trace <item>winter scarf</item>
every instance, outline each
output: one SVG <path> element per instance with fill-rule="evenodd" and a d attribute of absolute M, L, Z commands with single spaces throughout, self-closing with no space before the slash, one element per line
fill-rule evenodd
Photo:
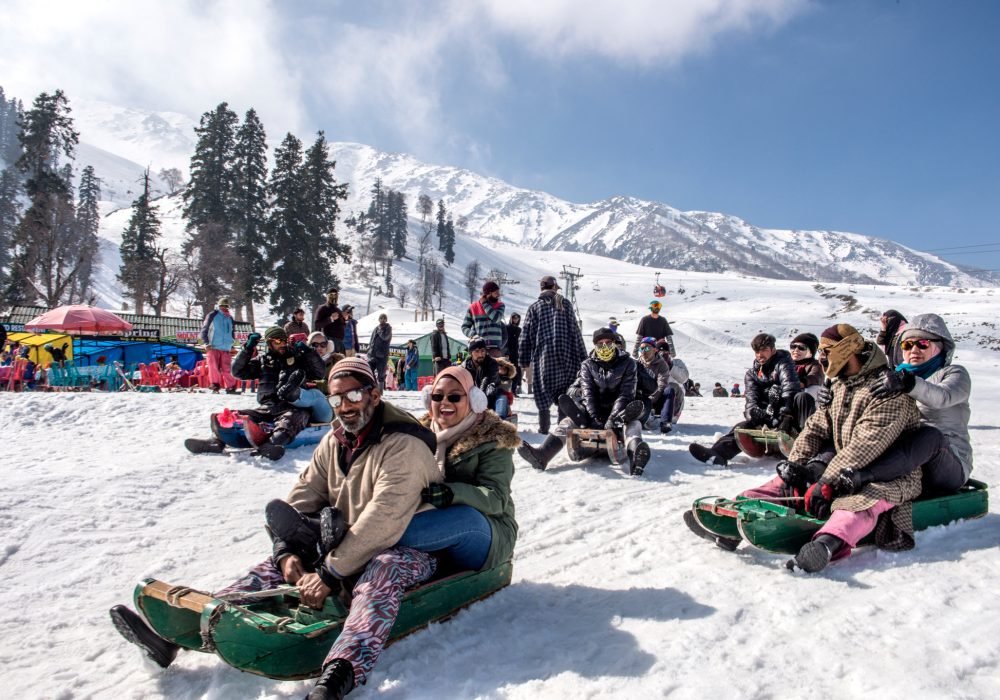
<path fill-rule="evenodd" d="M 944 351 L 940 353 L 922 364 L 916 365 L 904 362 L 896 366 L 896 371 L 908 371 L 924 379 L 927 379 L 945 364 L 946 357 Z"/>
<path fill-rule="evenodd" d="M 447 459 L 447 455 L 449 448 L 482 419 L 483 413 L 470 412 L 460 423 L 450 428 L 443 428 L 432 420 L 429 427 L 434 432 L 437 442 L 435 458 L 442 475 L 444 476 Z"/>

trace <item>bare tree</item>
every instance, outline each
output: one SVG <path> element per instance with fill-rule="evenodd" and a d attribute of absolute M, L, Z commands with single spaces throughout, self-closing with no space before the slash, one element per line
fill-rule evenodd
<path fill-rule="evenodd" d="M 162 316 L 165 311 L 168 300 L 180 287 L 186 270 L 182 259 L 165 249 L 155 248 L 156 269 L 156 276 L 151 287 L 146 291 L 146 299 L 156 316 Z"/>
<path fill-rule="evenodd" d="M 183 176 L 181 172 L 178 168 L 165 168 L 160 170 L 158 174 L 160 179 L 168 188 L 167 194 L 172 195 L 178 192 L 183 184 Z"/>
<path fill-rule="evenodd" d="M 409 285 L 399 284 L 394 286 L 394 290 L 395 296 L 400 303 L 401 307 L 405 308 L 406 302 L 409 297 L 411 291 Z"/>
<path fill-rule="evenodd" d="M 479 289 L 481 284 L 480 280 L 481 268 L 479 261 L 474 259 L 466 266 L 465 271 L 464 284 L 469 296 L 470 303 L 476 298 L 476 294 Z"/>
<path fill-rule="evenodd" d="M 463 235 L 467 233 L 468 227 L 468 217 L 464 216 L 459 216 L 455 223 L 455 230 L 459 233 Z"/>

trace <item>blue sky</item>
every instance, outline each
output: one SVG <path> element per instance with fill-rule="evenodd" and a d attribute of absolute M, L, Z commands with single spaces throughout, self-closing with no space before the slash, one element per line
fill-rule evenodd
<path fill-rule="evenodd" d="M 459 165 L 576 202 L 623 194 L 661 201 L 679 208 L 726 212 L 763 227 L 847 230 L 891 239 L 968 264 L 1000 270 L 996 204 L 1000 199 L 1000 3 L 989 0 L 634 0 L 606 3 L 560 0 L 443 0 L 422 3 L 384 2 L 231 0 L 150 4 L 139 22 L 126 2 L 66 3 L 61 13 L 46 12 L 47 34 L 27 30 L 36 7 L 27 0 L 0 0 L 25 21 L 26 30 L 0 29 L 0 77 L 10 93 L 33 94 L 57 84 L 73 94 L 140 107 L 199 114 L 225 98 L 238 109 L 257 107 L 271 136 L 324 128 L 329 139 L 363 142 L 384 150 L 404 151 L 430 162 Z M 86 30 L 89 41 L 65 41 L 75 28 Z"/>

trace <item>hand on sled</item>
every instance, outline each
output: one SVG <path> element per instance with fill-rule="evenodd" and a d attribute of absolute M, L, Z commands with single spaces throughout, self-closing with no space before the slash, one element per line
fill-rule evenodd
<path fill-rule="evenodd" d="M 834 491 L 830 484 L 818 482 L 809 487 L 805 494 L 805 510 L 814 517 L 820 519 L 826 519 L 830 516 L 831 512 L 832 501 L 837 497 Z"/>
<path fill-rule="evenodd" d="M 322 608 L 324 600 L 331 592 L 331 588 L 326 585 L 317 573 L 305 573 L 298 581 L 298 589 L 302 602 L 308 606 L 317 609 Z"/>
<path fill-rule="evenodd" d="M 793 415 L 782 414 L 779 419 L 776 427 L 778 431 L 790 435 L 792 434 L 795 428 L 795 419 Z"/>
<path fill-rule="evenodd" d="M 296 585 L 306 572 L 301 559 L 295 555 L 290 555 L 281 560 L 280 566 L 283 578 L 288 583 L 292 585 Z"/>

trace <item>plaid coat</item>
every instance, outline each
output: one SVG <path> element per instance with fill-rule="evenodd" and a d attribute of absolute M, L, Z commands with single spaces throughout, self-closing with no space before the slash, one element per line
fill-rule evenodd
<path fill-rule="evenodd" d="M 554 290 L 545 290 L 526 312 L 523 319 L 518 351 L 519 361 L 522 367 L 532 366 L 532 389 L 535 402 L 540 411 L 546 411 L 573 382 L 587 353 L 572 305 Z"/>
<path fill-rule="evenodd" d="M 904 393 L 881 399 L 872 397 L 870 388 L 887 364 L 884 352 L 870 341 L 865 348 L 867 359 L 860 373 L 844 380 L 837 379 L 832 386 L 833 400 L 827 408 L 818 408 L 805 424 L 788 457 L 790 461 L 805 463 L 820 452 L 825 443 L 832 442 L 837 453 L 827 467 L 820 482 L 826 482 L 844 469 L 864 469 L 898 439 L 904 431 L 917 427 L 920 417 L 913 398 Z M 859 512 L 873 507 L 880 498 L 900 506 L 880 517 L 876 530 L 876 543 L 882 548 L 896 550 L 913 548 L 912 502 L 921 492 L 921 470 L 917 469 L 893 481 L 868 484 L 857 494 L 837 498 L 832 505 L 832 509 Z"/>

